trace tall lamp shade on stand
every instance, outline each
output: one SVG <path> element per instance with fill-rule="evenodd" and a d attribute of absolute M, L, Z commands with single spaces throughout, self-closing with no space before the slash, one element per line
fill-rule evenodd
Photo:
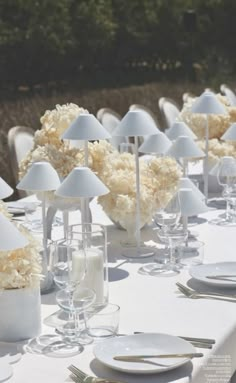
<path fill-rule="evenodd" d="M 24 247 L 28 245 L 28 241 L 20 232 L 15 225 L 8 220 L 4 215 L 0 213 L 0 251 L 9 251 Z"/>
<path fill-rule="evenodd" d="M 134 247 L 130 246 L 125 249 L 123 247 L 123 255 L 129 258 L 138 258 L 152 256 L 154 251 L 150 251 L 150 248 L 141 245 L 140 230 L 140 178 L 139 167 L 138 144 L 138 137 L 148 135 L 154 135 L 158 132 L 156 126 L 153 120 L 139 110 L 134 110 L 132 111 L 128 111 L 118 125 L 113 134 L 115 136 L 119 136 L 134 137 L 134 152 L 135 158 L 136 180 L 136 198 L 135 225 L 136 231 L 135 235 L 136 241 L 136 246 Z"/>
<path fill-rule="evenodd" d="M 107 194 L 109 190 L 102 182 L 89 168 L 85 167 L 75 167 L 65 179 L 55 193 L 58 196 L 66 198 L 80 198 L 82 203 L 81 220 L 82 224 L 88 223 L 86 220 L 86 216 L 85 207 L 83 201 L 90 198 Z"/>
<path fill-rule="evenodd" d="M 17 189 L 35 192 L 35 193 L 40 192 L 42 196 L 42 212 L 43 234 L 43 267 L 48 267 L 46 262 L 47 258 L 47 233 L 46 210 L 46 198 L 45 193 L 48 191 L 53 191 L 57 189 L 60 184 L 60 180 L 58 175 L 56 171 L 49 162 L 34 162 L 26 174 L 17 185 Z M 41 284 L 41 292 L 45 292 L 49 290 L 49 286 L 51 281 L 47 281 L 47 277 L 44 281 L 46 285 Z M 46 270 L 44 270 L 44 274 L 46 274 Z"/>
<path fill-rule="evenodd" d="M 0 179 L 0 199 L 3 199 L 8 197 L 13 194 L 13 190 L 14 191 L 2 178 L 1 176 Z"/>
<path fill-rule="evenodd" d="M 221 140 L 228 141 L 236 141 L 236 123 L 233 123 L 227 130 L 223 135 L 221 138 Z"/>
<path fill-rule="evenodd" d="M 170 129 L 166 132 L 167 137 L 171 140 L 175 140 L 180 136 L 187 136 L 192 139 L 194 140 L 198 138 L 197 137 L 193 131 L 182 121 L 175 121 L 172 125 Z"/>
<path fill-rule="evenodd" d="M 193 140 L 193 139 L 187 136 L 179 136 L 173 143 L 169 150 L 167 151 L 166 155 L 172 156 L 178 160 L 182 160 L 183 164 L 183 176 L 186 177 L 188 172 L 188 160 L 191 158 L 200 158 L 205 156 L 204 152 L 203 152 Z"/>
<path fill-rule="evenodd" d="M 147 137 L 139 148 L 139 152 L 144 153 L 156 154 L 161 156 L 165 154 L 170 147 L 171 146 L 171 142 L 167 136 L 163 133 L 158 131 L 155 135 L 151 135 Z"/>
<path fill-rule="evenodd" d="M 213 93 L 209 91 L 205 91 L 194 103 L 192 107 L 191 112 L 195 114 L 203 114 L 206 116 L 205 137 L 205 147 L 204 170 L 204 193 L 207 203 L 208 197 L 208 180 L 209 162 L 208 158 L 209 144 L 209 115 L 223 115 L 227 114 L 226 110 L 222 103 L 221 104 Z"/>
<path fill-rule="evenodd" d="M 64 133 L 61 137 L 63 139 L 75 141 L 83 141 L 84 145 L 84 166 L 88 168 L 88 142 L 90 141 L 110 139 L 111 135 L 96 118 L 94 115 L 87 113 L 81 113 L 72 123 Z M 85 221 L 89 222 L 89 202 L 86 197 L 83 201 L 84 207 Z"/>

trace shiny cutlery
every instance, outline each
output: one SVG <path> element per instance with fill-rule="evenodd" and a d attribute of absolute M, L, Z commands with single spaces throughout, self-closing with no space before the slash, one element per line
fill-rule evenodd
<path fill-rule="evenodd" d="M 212 349 L 213 345 L 215 344 L 215 340 L 214 339 L 202 338 L 191 337 L 179 336 L 178 335 L 176 336 L 187 341 L 193 345 L 195 347 L 199 348 Z M 136 334 L 141 334 L 144 332 L 137 332 L 137 331 L 133 333 Z M 124 337 L 124 334 L 117 334 L 121 336 L 123 335 Z"/>
<path fill-rule="evenodd" d="M 185 286 L 178 282 L 176 284 L 179 289 L 183 294 L 189 298 L 194 299 L 201 299 L 199 298 L 208 299 L 223 300 L 225 301 L 236 302 L 236 296 L 234 295 L 229 295 L 221 293 L 207 293 L 197 292 Z"/>
<path fill-rule="evenodd" d="M 236 275 L 232 275 L 234 274 L 230 275 L 212 275 L 206 276 L 207 279 L 218 280 L 224 281 L 235 282 L 236 284 Z"/>
<path fill-rule="evenodd" d="M 71 365 L 68 368 L 70 372 L 72 372 L 72 373 L 70 376 L 70 377 L 74 382 L 79 383 L 123 383 L 120 381 L 116 380 L 112 380 L 108 378 L 100 378 L 88 375 L 81 370 L 76 367 L 77 366 Z"/>
<path fill-rule="evenodd" d="M 133 360 L 134 359 L 146 359 L 159 358 L 163 359 L 172 358 L 189 358 L 191 359 L 197 357 L 203 357 L 203 353 L 170 353 L 166 354 L 160 354 L 152 355 L 154 354 L 144 355 L 118 355 L 113 357 L 114 360 L 121 361 L 126 361 L 128 362 Z"/>

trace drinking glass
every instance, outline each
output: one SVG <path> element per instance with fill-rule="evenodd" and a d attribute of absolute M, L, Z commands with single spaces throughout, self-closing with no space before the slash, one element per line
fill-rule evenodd
<path fill-rule="evenodd" d="M 169 190 L 162 189 L 158 191 L 159 209 L 155 212 L 154 217 L 154 221 L 160 228 L 157 233 L 159 239 L 166 238 L 166 240 L 161 242 L 165 243 L 165 248 L 164 261 L 160 264 L 158 264 L 159 260 L 158 257 L 156 260 L 157 262 L 145 265 L 139 269 L 140 273 L 147 273 L 151 275 L 172 275 L 176 273 L 177 269 L 174 265 L 173 259 L 173 242 L 172 237 L 177 235 L 176 229 L 175 229 L 180 219 L 181 213 L 180 208 L 180 204 L 178 192 L 173 195 Z"/>
<path fill-rule="evenodd" d="M 54 280 L 56 284 L 61 290 L 56 295 L 56 299 L 59 306 L 62 309 L 68 314 L 67 319 L 60 328 L 57 328 L 57 332 L 71 341 L 81 344 L 86 344 L 91 343 L 91 339 L 84 341 L 80 336 L 80 327 L 79 316 L 83 310 L 89 307 L 95 300 L 95 292 L 89 288 L 85 289 L 80 285 L 86 275 L 87 267 L 86 255 L 82 245 L 78 239 L 70 238 L 67 240 L 63 239 L 52 243 L 50 254 L 50 268 L 54 276 Z"/>
<path fill-rule="evenodd" d="M 235 188 L 236 184 L 236 160 L 232 157 L 225 157 L 221 158 L 217 174 L 217 179 L 219 184 L 223 187 L 222 196 L 225 199 L 226 203 L 225 219 L 222 221 L 230 223 L 232 222 L 232 218 L 230 212 L 230 195 L 231 191 Z"/>

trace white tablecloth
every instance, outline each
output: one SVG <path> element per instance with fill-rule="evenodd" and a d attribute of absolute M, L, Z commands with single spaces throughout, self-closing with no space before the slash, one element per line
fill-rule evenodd
<path fill-rule="evenodd" d="M 161 332 L 176 335 L 216 338 L 216 344 L 212 350 L 201 350 L 204 354 L 203 358 L 196 359 L 175 370 L 156 375 L 131 375 L 117 372 L 103 366 L 93 356 L 93 345 L 86 346 L 85 350 L 79 355 L 68 358 L 56 358 L 28 353 L 24 354 L 20 362 L 14 364 L 14 374 L 8 383 L 56 383 L 69 382 L 69 373 L 66 367 L 72 363 L 76 365 L 83 370 L 94 375 L 115 378 L 125 382 L 160 383 L 174 382 L 183 383 L 221 383 L 227 381 L 219 379 L 226 377 L 230 370 L 231 376 L 236 369 L 236 303 L 210 300 L 193 300 L 183 297 L 178 291 L 175 284 L 178 280 L 185 283 L 191 279 L 186 269 L 175 277 L 156 277 L 138 274 L 138 270 L 142 262 L 147 262 L 151 260 L 125 262 L 120 253 L 119 240 L 125 237 L 125 232 L 115 228 L 95 200 L 90 203 L 93 216 L 93 221 L 107 225 L 108 233 L 109 276 L 110 280 L 109 286 L 110 302 L 119 304 L 121 308 L 119 332 L 129 334 L 135 331 Z M 199 240 L 205 241 L 205 262 L 230 261 L 235 261 L 236 227 L 222 227 L 209 224 L 206 220 L 218 215 L 223 212 L 214 210 L 200 216 L 196 225 L 192 229 L 199 232 Z M 42 295 L 42 317 L 44 318 L 59 309 L 55 302 L 55 294 Z M 155 239 L 155 232 L 149 228 L 144 228 L 142 232 L 142 238 L 148 241 Z M 79 219 L 79 212 L 71 214 L 70 221 L 74 223 Z M 43 333 L 49 333 L 54 330 L 43 325 Z M 60 236 L 62 228 L 57 228 L 54 237 Z M 191 281 L 192 286 L 197 286 L 197 281 Z M 23 320 L 22 317 L 15 320 Z"/>

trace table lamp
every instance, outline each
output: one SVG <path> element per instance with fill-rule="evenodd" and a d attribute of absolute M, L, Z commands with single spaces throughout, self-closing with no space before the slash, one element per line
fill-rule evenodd
<path fill-rule="evenodd" d="M 186 177 L 181 177 L 179 183 L 179 189 L 183 189 L 187 188 L 192 190 L 196 197 L 203 201 L 205 198 L 204 194 L 203 194 L 190 178 Z"/>
<path fill-rule="evenodd" d="M 160 132 L 156 133 L 147 137 L 139 148 L 139 152 L 144 153 L 151 153 L 160 155 L 164 155 L 171 145 L 171 141 L 169 139 L 164 133 Z"/>
<path fill-rule="evenodd" d="M 110 134 L 96 118 L 93 114 L 85 113 L 81 113 L 71 124 L 61 137 L 63 139 L 78 141 L 84 141 L 84 166 L 88 168 L 88 141 L 103 140 L 111 138 Z M 84 200 L 86 219 L 84 220 L 89 221 L 89 202 L 87 199 Z"/>
<path fill-rule="evenodd" d="M 173 143 L 169 150 L 165 154 L 171 156 L 178 160 L 182 160 L 183 164 L 183 176 L 186 177 L 188 172 L 188 160 L 191 158 L 200 158 L 205 156 L 205 154 L 191 138 L 187 136 L 179 136 Z"/>
<path fill-rule="evenodd" d="M 29 243 L 27 239 L 20 232 L 15 225 L 8 220 L 4 215 L 0 213 L 0 251 L 9 251 L 25 247 Z"/>
<path fill-rule="evenodd" d="M 84 166 L 88 167 L 88 141 L 101 140 L 112 138 L 110 134 L 102 125 L 96 118 L 94 115 L 87 113 L 81 113 L 71 124 L 65 132 L 61 136 L 62 139 L 80 141 L 84 141 Z"/>
<path fill-rule="evenodd" d="M 2 178 L 1 176 L 0 179 L 0 199 L 3 199 L 8 197 L 13 194 L 13 190 L 14 191 Z"/>
<path fill-rule="evenodd" d="M 136 213 L 135 217 L 136 235 L 136 245 L 134 249 L 130 248 L 132 247 L 127 248 L 123 255 L 132 258 L 137 258 L 146 257 L 154 254 L 145 246 L 141 246 L 140 239 L 140 178 L 139 167 L 138 144 L 138 137 L 148 135 L 155 135 L 157 131 L 156 125 L 152 119 L 140 110 L 133 110 L 128 112 L 122 119 L 116 128 L 113 134 L 115 136 L 119 136 L 134 137 L 134 152 L 135 158 L 136 180 Z"/>
<path fill-rule="evenodd" d="M 32 164 L 32 165 L 16 187 L 21 190 L 29 191 L 36 192 L 34 193 L 40 192 L 42 196 L 42 212 L 43 234 L 43 257 L 42 264 L 44 269 L 43 271 L 46 275 L 47 269 L 47 233 L 46 210 L 46 198 L 45 193 L 48 191 L 53 191 L 57 189 L 60 184 L 60 180 L 58 175 L 56 171 L 49 162 L 36 162 Z M 45 286 L 41 285 L 41 292 L 45 292 L 49 289 L 48 285 L 52 283 L 46 280 L 45 282 Z"/>
<path fill-rule="evenodd" d="M 236 141 L 236 123 L 233 123 L 222 136 L 221 139 L 227 141 Z"/>
<path fill-rule="evenodd" d="M 209 209 L 203 201 L 199 198 L 197 194 L 195 194 L 191 188 L 182 188 L 180 189 L 179 190 L 179 197 L 182 220 L 184 230 L 188 231 L 188 217 L 197 215 L 208 211 Z"/>
<path fill-rule="evenodd" d="M 166 132 L 167 137 L 171 140 L 175 140 L 180 136 L 187 136 L 196 141 L 197 137 L 193 131 L 182 121 L 175 121 L 172 125 L 170 129 Z"/>
<path fill-rule="evenodd" d="M 84 203 L 85 199 L 106 194 L 109 193 L 109 190 L 95 174 L 87 167 L 77 167 L 72 170 L 59 187 L 55 192 L 56 195 L 61 197 L 68 198 L 80 198 L 82 207 L 81 212 L 81 223 L 87 223 L 86 218 L 87 220 L 87 214 L 85 211 L 86 207 Z"/>
<path fill-rule="evenodd" d="M 214 93 L 207 90 L 200 95 L 194 103 L 191 109 L 191 112 L 197 114 L 203 114 L 206 116 L 205 137 L 205 147 L 204 170 L 204 193 L 207 203 L 208 195 L 208 172 L 209 162 L 208 158 L 209 142 L 209 130 L 208 126 L 209 122 L 209 115 L 223 115 L 227 114 L 226 110 L 222 103 L 217 99 Z"/>

